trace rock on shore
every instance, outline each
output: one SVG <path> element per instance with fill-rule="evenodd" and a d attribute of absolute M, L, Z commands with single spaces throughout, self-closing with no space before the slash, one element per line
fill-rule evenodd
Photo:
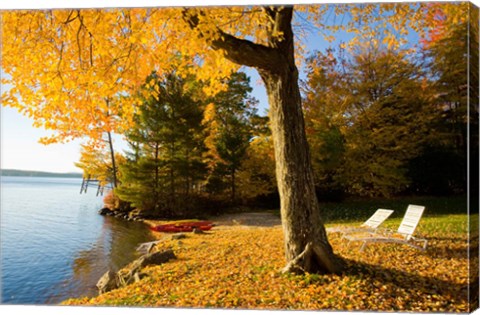
<path fill-rule="evenodd" d="M 99 294 L 101 294 L 127 285 L 131 283 L 139 281 L 144 276 L 140 273 L 141 269 L 149 265 L 158 265 L 167 262 L 171 259 L 177 259 L 173 251 L 174 250 L 164 250 L 166 251 L 157 252 L 144 255 L 131 263 L 126 267 L 116 273 L 110 270 L 105 273 L 100 279 L 96 285 L 99 290 Z"/>

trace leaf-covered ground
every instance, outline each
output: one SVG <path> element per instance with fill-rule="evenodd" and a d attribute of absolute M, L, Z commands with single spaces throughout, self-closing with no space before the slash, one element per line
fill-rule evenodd
<path fill-rule="evenodd" d="M 164 241 L 157 246 L 157 250 L 172 248 L 179 259 L 157 266 L 148 267 L 143 271 L 149 276 L 134 284 L 93 298 L 69 300 L 63 303 L 69 305 L 115 305 L 173 307 L 199 307 L 257 309 L 342 310 L 360 310 L 438 312 L 469 312 L 468 301 L 467 217 L 462 215 L 423 218 L 417 231 L 430 240 L 426 253 L 406 246 L 389 244 L 370 244 L 363 253 L 359 253 L 359 244 L 348 243 L 335 234 L 329 236 L 335 252 L 346 260 L 348 267 L 342 275 L 321 275 L 309 274 L 301 276 L 279 273 L 284 264 L 282 231 L 280 227 L 256 227 L 232 226 L 213 229 L 210 233 L 201 235 L 189 234 L 186 239 Z M 399 220 L 394 218 L 386 226 L 398 227 Z"/>

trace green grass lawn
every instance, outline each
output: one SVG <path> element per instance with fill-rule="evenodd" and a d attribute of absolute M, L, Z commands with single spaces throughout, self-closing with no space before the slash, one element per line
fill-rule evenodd
<path fill-rule="evenodd" d="M 321 203 L 321 207 L 326 223 L 346 223 L 360 220 L 364 221 L 374 213 L 379 208 L 390 209 L 395 211 L 390 218 L 402 218 L 409 204 L 422 205 L 426 207 L 423 217 L 436 217 L 440 215 L 461 214 L 467 214 L 467 204 L 465 196 L 447 197 L 402 197 L 387 199 L 348 200 L 338 203 Z"/>
<path fill-rule="evenodd" d="M 416 232 L 419 236 L 437 235 L 442 233 L 467 235 L 469 229 L 478 231 L 478 214 L 467 217 L 467 205 L 465 196 L 456 196 L 454 197 L 407 197 L 388 199 L 362 200 L 356 200 L 339 203 L 322 203 L 321 206 L 326 222 L 326 226 L 339 225 L 357 226 L 361 224 L 367 219 L 379 208 L 390 209 L 396 211 L 383 223 L 382 227 L 394 230 L 398 228 L 407 208 L 409 204 L 424 205 L 426 209 L 418 226 Z"/>

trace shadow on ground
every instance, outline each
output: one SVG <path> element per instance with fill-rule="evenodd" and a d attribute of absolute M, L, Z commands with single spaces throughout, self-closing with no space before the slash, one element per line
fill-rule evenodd
<path fill-rule="evenodd" d="M 281 221 L 279 217 L 273 213 L 267 212 L 250 212 L 248 213 L 225 214 L 214 218 L 212 220 L 218 227 L 225 226 L 235 226 L 258 227 L 270 227 L 274 226 L 281 225 Z"/>

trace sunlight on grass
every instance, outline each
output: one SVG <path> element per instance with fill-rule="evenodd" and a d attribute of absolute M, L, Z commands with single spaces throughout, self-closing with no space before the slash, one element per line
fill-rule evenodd
<path fill-rule="evenodd" d="M 347 223 L 351 224 L 357 221 L 364 221 L 374 213 L 377 209 L 382 208 L 394 210 L 391 218 L 402 218 L 409 204 L 422 205 L 426 207 L 424 217 L 434 216 L 436 217 L 443 214 L 462 214 L 466 213 L 467 205 L 465 196 L 459 196 L 453 197 L 418 197 L 382 199 L 349 200 L 339 203 L 322 203 L 321 206 L 326 222 L 333 224 L 341 223 L 343 224 Z"/>

